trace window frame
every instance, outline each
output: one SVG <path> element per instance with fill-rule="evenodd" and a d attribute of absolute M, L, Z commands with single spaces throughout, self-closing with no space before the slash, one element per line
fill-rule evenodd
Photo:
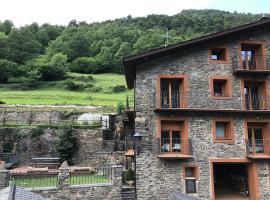
<path fill-rule="evenodd" d="M 161 105 L 161 97 L 160 99 L 161 91 L 161 79 L 179 79 L 181 83 L 180 84 L 180 93 L 182 93 L 187 94 L 188 90 L 188 86 L 187 79 L 188 75 L 186 74 L 158 74 L 156 78 L 156 105 L 154 105 L 158 108 L 165 109 L 179 109 L 177 108 L 172 108 L 171 103 L 170 101 L 170 107 L 168 108 L 163 108 Z M 180 104 L 179 108 L 186 108 L 187 106 L 187 96 L 189 95 L 179 95 L 180 100 Z"/>
<path fill-rule="evenodd" d="M 183 179 L 185 182 L 185 190 L 187 194 L 197 193 L 197 182 L 199 179 L 199 168 L 197 164 L 183 164 Z M 195 191 L 193 192 L 188 192 L 187 189 L 187 181 L 189 181 L 190 180 L 194 180 L 195 182 Z M 186 174 L 187 168 L 192 168 L 193 177 L 187 177 Z"/>
<path fill-rule="evenodd" d="M 208 53 L 208 57 L 209 63 L 222 64 L 229 64 L 229 49 L 227 45 L 220 45 L 216 46 L 213 46 L 209 48 Z M 215 50 L 224 50 L 225 55 L 224 58 L 225 59 L 219 60 L 213 60 L 212 57 L 212 51 Z"/>
<path fill-rule="evenodd" d="M 233 144 L 235 143 L 234 128 L 234 123 L 233 119 L 215 118 L 213 118 L 212 123 L 212 127 L 213 143 L 220 143 Z M 224 138 L 220 138 L 216 136 L 216 124 L 219 123 L 225 123 L 227 124 L 225 130 L 225 136 Z"/>
<path fill-rule="evenodd" d="M 267 70 L 266 53 L 267 46 L 267 42 L 264 40 L 243 40 L 238 43 L 238 56 L 239 64 L 240 68 L 238 69 L 245 70 L 252 70 L 250 69 L 244 69 L 242 65 L 242 45 L 251 45 L 255 46 L 255 45 L 259 46 L 259 48 L 255 50 L 255 59 L 256 63 L 258 63 L 258 59 L 256 57 L 256 53 L 257 55 L 259 51 L 259 56 L 261 53 L 262 59 L 260 61 L 261 63 L 259 64 L 257 69 L 254 70 Z"/>
<path fill-rule="evenodd" d="M 161 141 L 161 133 L 163 129 L 162 128 L 162 122 L 167 122 L 165 121 L 172 122 L 177 122 L 181 123 L 180 133 L 181 135 L 181 141 L 188 141 L 188 118 L 186 117 L 180 117 L 162 116 L 158 116 L 157 119 L 157 130 L 156 135 L 157 139 Z M 182 152 L 167 152 L 170 153 L 176 153 L 185 154 L 189 154 L 189 145 L 182 144 L 181 151 Z"/>
<path fill-rule="evenodd" d="M 232 97 L 232 87 L 231 78 L 228 76 L 218 75 L 214 75 L 216 76 L 211 76 L 210 79 L 210 90 L 211 98 L 214 99 L 231 99 Z M 225 96 L 221 95 L 223 96 L 215 96 L 214 89 L 214 83 L 215 81 L 219 81 L 223 82 L 224 80 L 224 86 L 222 86 L 224 91 Z"/>

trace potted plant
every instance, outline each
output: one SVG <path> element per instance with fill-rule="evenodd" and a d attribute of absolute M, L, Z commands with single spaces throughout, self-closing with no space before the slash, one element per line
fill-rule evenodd
<path fill-rule="evenodd" d="M 129 167 L 125 173 L 125 180 L 127 184 L 131 186 L 132 185 L 134 184 L 134 177 L 135 179 L 134 175 L 134 171 L 130 168 Z"/>

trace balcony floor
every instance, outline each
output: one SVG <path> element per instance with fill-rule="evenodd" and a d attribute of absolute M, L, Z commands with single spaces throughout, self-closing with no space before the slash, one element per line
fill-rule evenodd
<path fill-rule="evenodd" d="M 172 153 L 162 153 L 158 155 L 159 158 L 164 159 L 188 159 L 193 158 L 193 156 L 185 154 L 179 153 L 175 152 L 177 153 L 170 152 Z"/>
<path fill-rule="evenodd" d="M 235 75 L 258 75 L 265 76 L 270 75 L 270 70 L 254 70 L 242 69 L 238 69 L 232 73 Z"/>
<path fill-rule="evenodd" d="M 270 159 L 270 155 L 266 154 L 251 154 L 246 156 L 248 157 L 246 158 L 253 159 Z"/>

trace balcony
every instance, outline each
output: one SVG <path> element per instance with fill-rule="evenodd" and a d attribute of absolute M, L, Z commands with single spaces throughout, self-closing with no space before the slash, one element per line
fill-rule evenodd
<path fill-rule="evenodd" d="M 248 158 L 253 159 L 270 159 L 270 140 L 264 139 L 248 139 L 250 140 L 246 140 L 246 153 Z"/>
<path fill-rule="evenodd" d="M 266 96 L 261 94 L 260 96 L 258 93 L 246 93 L 245 96 L 245 109 L 248 110 L 268 110 L 269 108 L 269 98 Z"/>
<path fill-rule="evenodd" d="M 265 76 L 270 75 L 270 68 L 268 64 L 266 62 L 265 64 L 266 56 L 267 55 L 250 55 L 245 57 L 241 59 L 242 58 L 240 57 L 244 55 L 239 55 L 232 57 L 233 73 L 235 75 L 256 75 Z"/>
<path fill-rule="evenodd" d="M 186 159 L 193 158 L 192 153 L 192 145 L 191 140 L 184 140 L 177 138 L 160 138 L 162 139 L 158 139 L 158 147 L 159 153 L 158 157 L 162 159 Z"/>
<path fill-rule="evenodd" d="M 161 108 L 166 108 L 164 109 L 173 108 L 181 108 L 185 107 L 185 103 L 187 98 L 187 94 L 186 92 L 172 91 L 160 91 L 160 96 L 158 104 L 160 105 L 157 105 Z"/>

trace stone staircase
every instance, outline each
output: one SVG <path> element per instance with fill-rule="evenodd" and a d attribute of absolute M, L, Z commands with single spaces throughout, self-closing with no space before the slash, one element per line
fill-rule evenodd
<path fill-rule="evenodd" d="M 122 186 L 121 195 L 121 200 L 136 200 L 135 189 L 133 186 L 128 186 L 124 185 Z"/>

